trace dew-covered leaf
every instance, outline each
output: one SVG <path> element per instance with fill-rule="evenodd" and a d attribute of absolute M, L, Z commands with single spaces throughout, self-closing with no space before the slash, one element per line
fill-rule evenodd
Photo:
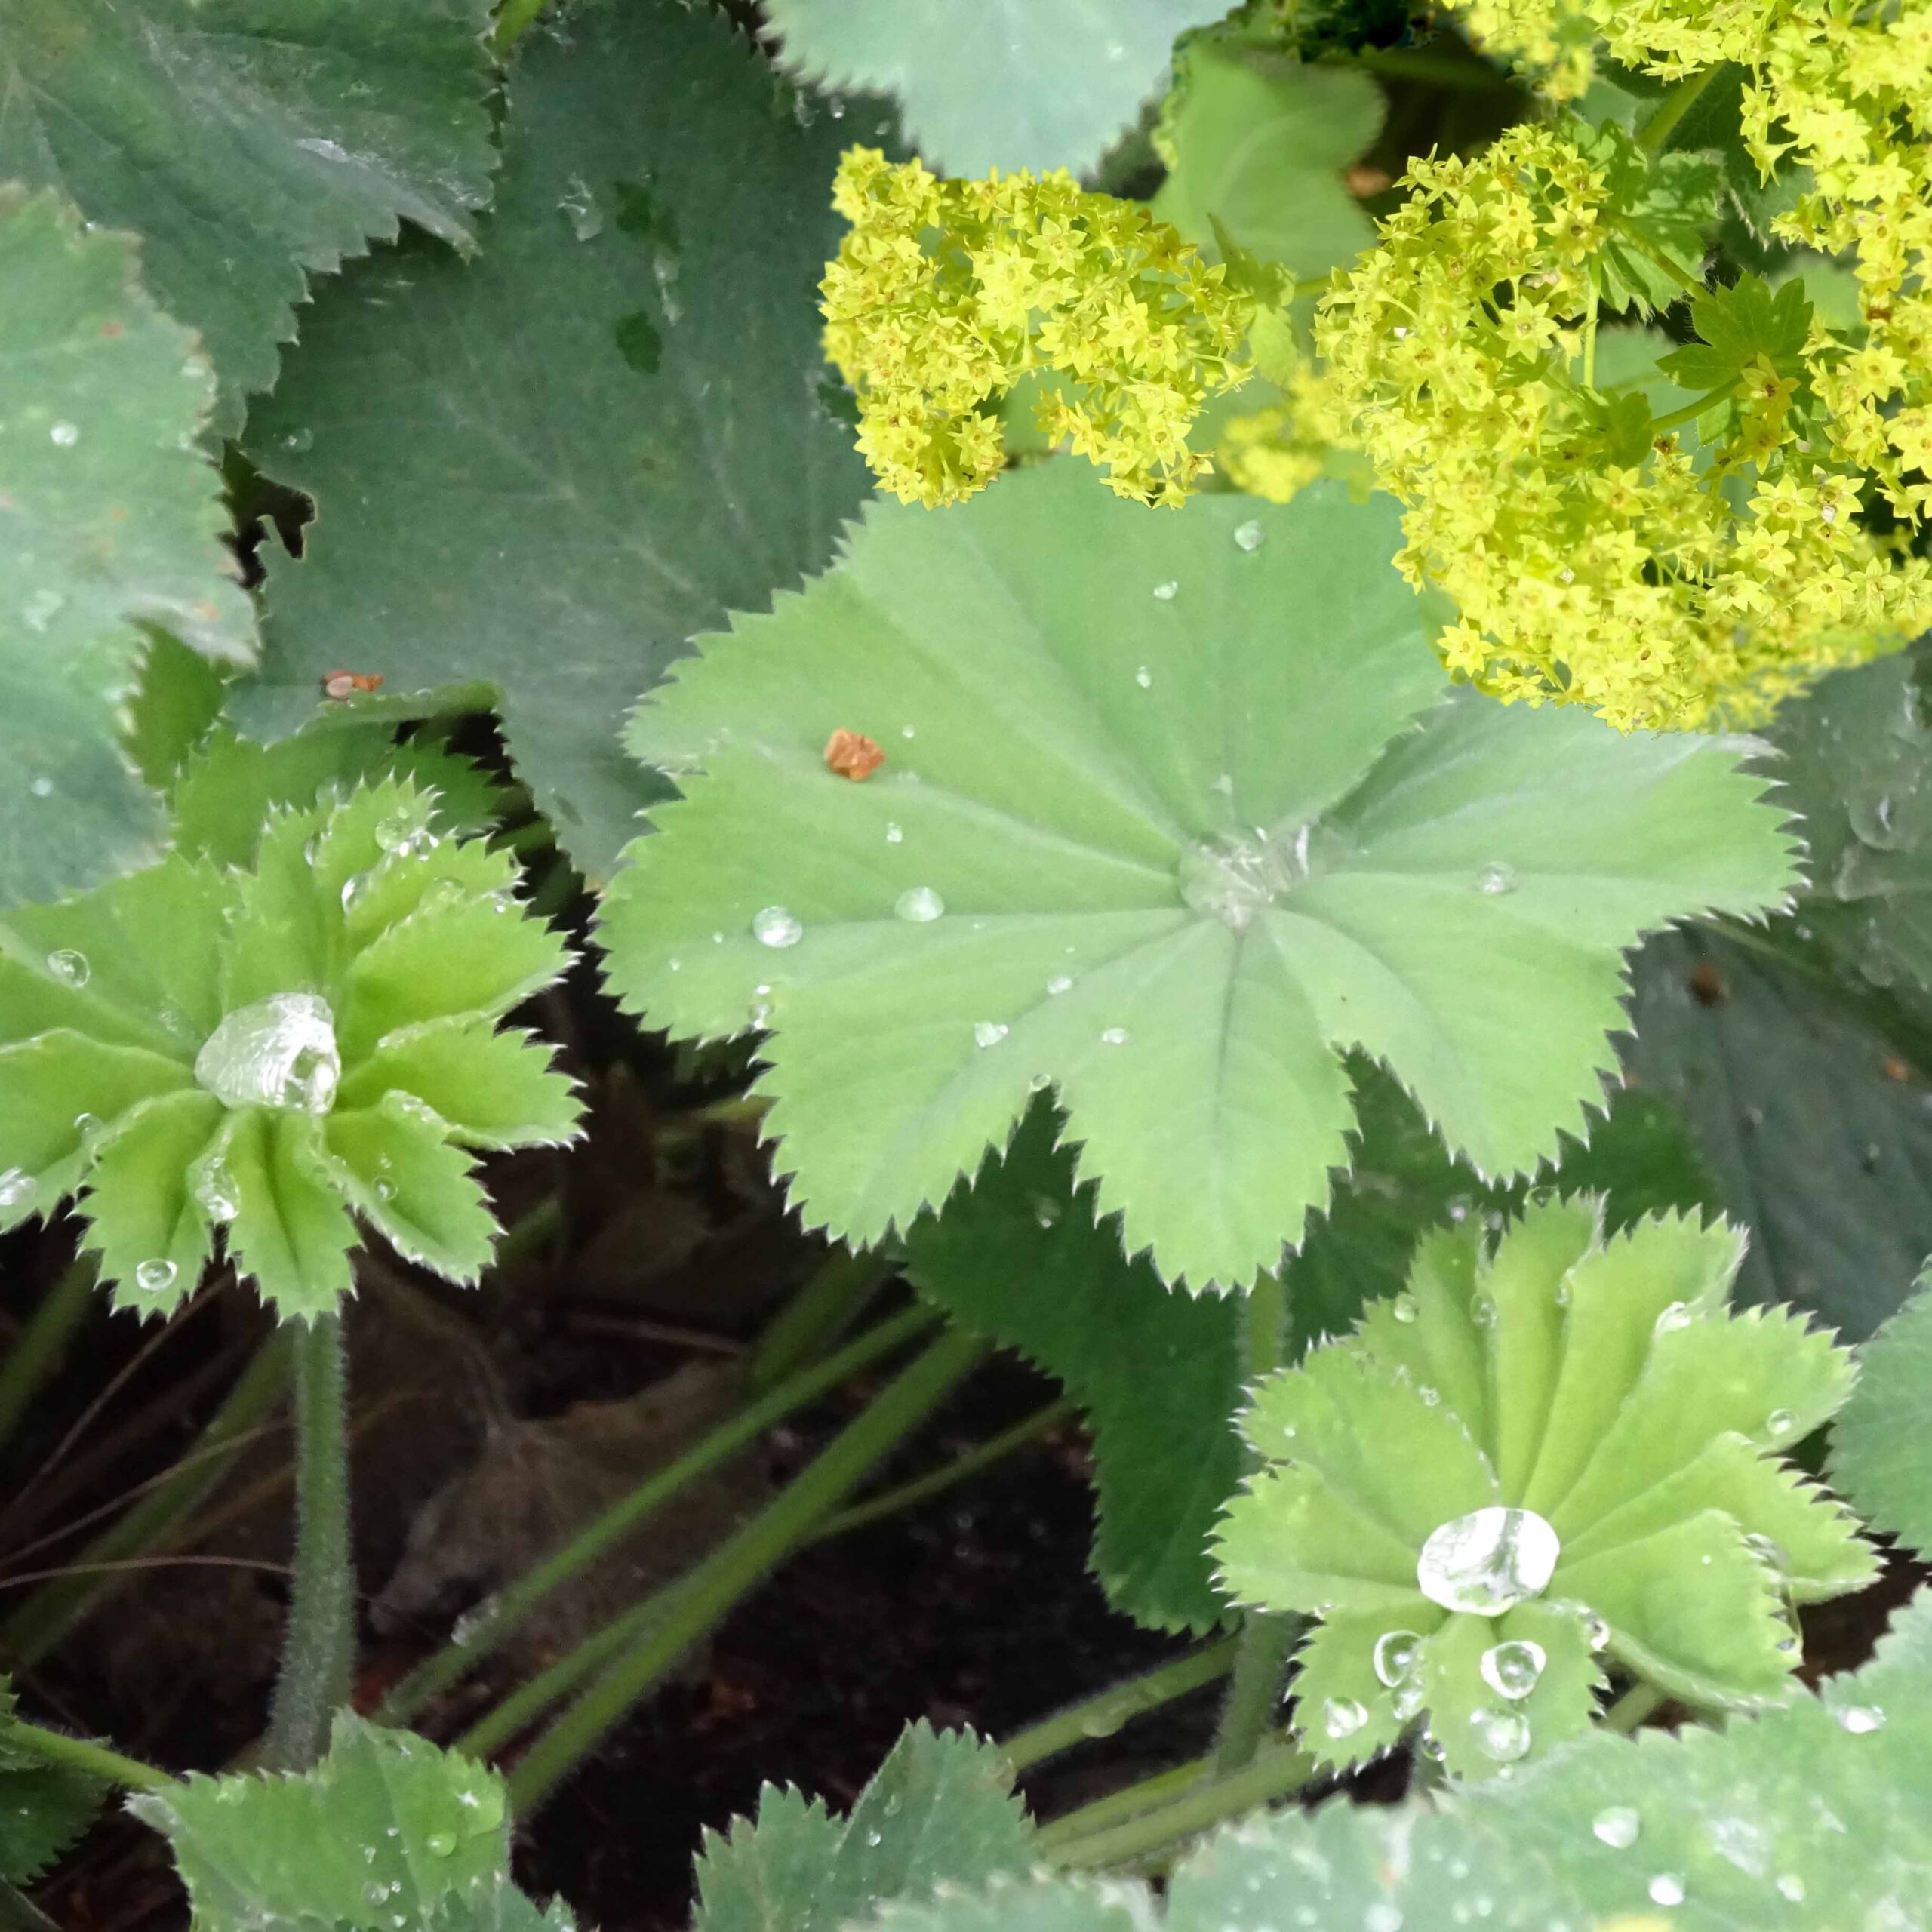
<path fill-rule="evenodd" d="M 0 903 L 54 896 L 150 859 L 159 848 L 160 812 L 120 741 L 122 707 L 135 687 L 150 631 L 167 632 L 208 657 L 246 662 L 255 650 L 254 617 L 219 538 L 225 522 L 218 476 L 195 443 L 214 398 L 214 380 L 191 333 L 155 308 L 137 278 L 133 245 L 122 235 L 89 232 L 57 195 L 0 186 Z M 0 183 L 8 173 L 7 129 L 25 98 L 4 82 L 13 14 L 0 24 Z"/>
<path fill-rule="evenodd" d="M 1739 1285 L 1743 1300 L 1790 1302 L 1833 1326 L 1846 1341 L 1861 1341 L 1901 1305 L 1932 1247 L 1932 1084 L 1854 988 L 1837 983 L 1779 926 L 1769 935 L 1733 937 L 1704 929 L 1655 938 L 1637 960 L 1627 1068 L 1640 1087 L 1678 1108 L 1728 1213 L 1751 1233 Z"/>
<path fill-rule="evenodd" d="M 190 1896 L 195 1932 L 389 1932 L 396 1923 L 451 1932 L 569 1925 L 567 1914 L 548 1919 L 508 1897 L 509 1826 L 503 1782 L 494 1771 L 405 1732 L 382 1730 L 346 1712 L 337 1717 L 328 1752 L 318 1766 L 303 1775 L 193 1775 L 162 1792 L 140 1794 L 128 1808 L 168 1838 Z"/>
<path fill-rule="evenodd" d="M 801 128 L 789 92 L 721 20 L 670 0 L 601 0 L 523 38 L 509 81 L 502 174 L 477 255 L 466 260 L 420 238 L 383 252 L 319 293 L 274 395 L 255 406 L 248 435 L 264 468 L 316 499 L 303 561 L 270 558 L 263 670 L 233 701 L 245 730 L 286 732 L 313 711 L 321 677 L 344 663 L 385 678 L 385 698 L 481 681 L 500 696 L 509 750 L 573 858 L 595 878 L 608 871 L 652 788 L 621 752 L 621 717 L 691 635 L 820 567 L 867 485 L 847 426 L 826 411 L 815 283 L 838 242 L 829 191 L 839 147 L 870 128 L 876 109 Z"/>
<path fill-rule="evenodd" d="M 1221 0 L 986 0 L 966 8 L 944 0 L 771 0 L 766 17 L 780 40 L 780 60 L 794 72 L 832 91 L 861 89 L 896 97 L 909 137 L 938 172 L 958 176 L 1063 168 L 1081 175 L 1094 168 L 1148 99 L 1165 86 L 1171 46 L 1179 35 L 1218 18 L 1227 10 Z"/>
<path fill-rule="evenodd" d="M 736 1819 L 725 1834 L 706 1831 L 697 1867 L 696 1932 L 832 1932 L 887 1905 L 1024 1870 L 1032 1859 L 1032 1826 L 1011 1790 L 1011 1774 L 999 1751 L 967 1733 L 935 1731 L 923 1721 L 909 1725 L 843 1820 L 790 1788 L 764 1787 L 756 1820 Z"/>
<path fill-rule="evenodd" d="M 778 1164 L 806 1220 L 862 1244 L 909 1223 L 1003 1142 L 1039 1085 L 1054 1084 L 1100 1204 L 1169 1281 L 1242 1286 L 1299 1240 L 1346 1155 L 1352 1111 L 1342 1050 L 1386 1059 L 1456 1150 L 1490 1174 L 1527 1171 L 1585 1125 L 1621 1017 L 1622 951 L 1641 931 L 1711 904 L 1747 910 L 1780 894 L 1792 875 L 1785 836 L 1728 743 L 1715 737 L 1620 736 L 1577 714 L 1447 700 L 1411 593 L 1392 569 L 1394 507 L 1319 485 L 1284 508 L 1222 497 L 1162 516 L 1088 489 L 1069 466 L 1016 472 L 948 515 L 875 505 L 840 566 L 768 617 L 741 620 L 638 711 L 631 740 L 641 758 L 688 774 L 607 899 L 602 937 L 620 997 L 673 1034 L 718 1038 L 760 1025 Z M 862 731 L 888 750 L 886 768 L 858 784 L 828 771 L 823 749 L 836 729 Z"/>
<path fill-rule="evenodd" d="M 292 335 L 311 272 L 330 271 L 407 219 L 450 241 L 463 242 L 490 188 L 486 0 L 336 0 L 321 10 L 295 0 L 13 0 L 0 23 L 0 176 L 63 191 L 93 223 L 138 235 L 145 274 L 160 300 L 201 334 L 222 378 L 221 432 L 238 428 L 243 394 L 273 383 L 279 345 Z"/>

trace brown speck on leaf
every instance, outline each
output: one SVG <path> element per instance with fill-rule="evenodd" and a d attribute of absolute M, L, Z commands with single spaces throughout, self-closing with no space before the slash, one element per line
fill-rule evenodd
<path fill-rule="evenodd" d="M 1689 990 L 1699 1004 L 1709 1008 L 1724 1004 L 1729 998 L 1728 989 L 1721 972 L 1711 961 L 1700 961 L 1694 968 L 1689 979 Z"/>
<path fill-rule="evenodd" d="M 1345 171 L 1343 178 L 1347 192 L 1358 198 L 1365 198 L 1384 192 L 1392 184 L 1392 177 L 1386 171 L 1373 165 L 1358 162 Z"/>
<path fill-rule="evenodd" d="M 367 674 L 337 669 L 325 675 L 321 681 L 324 697 L 334 700 L 346 700 L 358 694 L 374 693 L 383 685 L 383 678 L 380 674 Z"/>
<path fill-rule="evenodd" d="M 1882 1071 L 1887 1079 L 1900 1083 L 1908 1082 L 1912 1078 L 1912 1070 L 1907 1062 L 1897 1055 L 1887 1055 L 1882 1062 Z"/>
<path fill-rule="evenodd" d="M 869 777 L 886 760 L 878 743 L 864 734 L 839 728 L 833 731 L 823 752 L 825 763 L 830 771 L 857 783 Z"/>
<path fill-rule="evenodd" d="M 104 338 L 112 339 L 120 337 L 125 332 L 123 325 L 117 321 L 109 319 L 100 323 L 99 334 Z"/>

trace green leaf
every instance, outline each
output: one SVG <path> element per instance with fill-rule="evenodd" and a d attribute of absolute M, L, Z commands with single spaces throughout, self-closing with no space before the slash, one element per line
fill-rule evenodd
<path fill-rule="evenodd" d="M 218 536 L 225 523 L 217 475 L 195 447 L 214 389 L 191 333 L 163 315 L 143 291 L 126 237 L 88 231 L 57 198 L 0 185 L 0 282 L 10 293 L 0 318 L 0 413 L 6 483 L 0 506 L 0 681 L 5 721 L 0 734 L 0 903 L 52 897 L 143 861 L 158 848 L 159 813 L 120 743 L 121 710 L 135 685 L 149 635 L 168 631 L 208 657 L 245 663 L 255 651 L 254 617 Z M 6 140 L 17 100 L 0 114 L 0 177 L 8 173 Z M 0 24 L 0 74 L 11 28 Z"/>
<path fill-rule="evenodd" d="M 1626 1056 L 1632 1078 L 1680 1109 L 1729 1213 L 1752 1232 L 1740 1284 L 1745 1300 L 1787 1302 L 1815 1313 L 1850 1341 L 1862 1340 L 1904 1301 L 1932 1244 L 1932 1091 L 1853 991 L 1836 986 L 1776 927 L 1783 942 L 1703 931 L 1654 940 L 1638 961 L 1631 1014 L 1636 1037 Z"/>
<path fill-rule="evenodd" d="M 1088 174 L 1134 118 L 1143 103 L 1164 87 L 1171 50 L 1177 35 L 1221 17 L 1223 0 L 989 0 L 968 14 L 942 0 L 769 0 L 765 15 L 780 42 L 780 58 L 791 71 L 832 91 L 863 89 L 897 96 L 908 136 L 939 172 L 961 177 L 1025 169 Z"/>
<path fill-rule="evenodd" d="M 922 1720 L 908 1727 L 844 1821 L 792 1790 L 764 1786 L 756 1820 L 736 1820 L 725 1835 L 706 1830 L 696 1870 L 699 1900 L 694 1932 L 829 1932 L 884 1905 L 1024 1870 L 1032 1859 L 1032 1826 L 1011 1790 L 1011 1774 L 999 1752 L 968 1733 L 936 1732 Z"/>
<path fill-rule="evenodd" d="M 195 1291 L 219 1226 L 232 1259 L 285 1317 L 328 1313 L 350 1286 L 354 1211 L 407 1257 L 456 1281 L 473 1281 L 488 1261 L 497 1227 L 464 1149 L 561 1143 L 574 1137 L 578 1102 L 526 1032 L 495 1033 L 508 1009 L 559 975 L 569 958 L 563 940 L 518 903 L 510 855 L 438 832 L 438 798 L 404 777 L 383 777 L 340 797 L 331 759 L 246 752 L 219 737 L 179 787 L 208 804 L 198 838 L 234 863 L 181 856 L 52 906 L 23 908 L 0 933 L 0 1226 L 45 1214 L 77 1193 L 88 1247 L 120 1306 L 165 1313 Z M 241 804 L 306 791 L 321 797 L 300 809 L 272 803 L 253 837 L 220 804 L 214 774 L 233 774 Z"/>
<path fill-rule="evenodd" d="M 1152 211 L 1214 259 L 1222 229 L 1250 254 L 1284 267 L 1295 278 L 1316 278 L 1351 260 L 1374 238 L 1372 223 L 1340 182 L 1340 171 L 1371 145 L 1380 127 L 1384 106 L 1379 88 L 1365 72 L 1309 65 L 1271 49 L 1200 36 L 1189 43 L 1165 133 L 1170 162 L 1168 177 L 1152 203 Z"/>
<path fill-rule="evenodd" d="M 1550 1759 L 1435 1800 L 1365 1805 L 1338 1796 L 1312 1813 L 1293 1806 L 1226 1828 L 1180 1860 L 1158 1900 L 1143 1881 L 1037 1877 L 893 1909 L 879 1922 L 892 1932 L 1262 1932 L 1273 1926 L 1444 1928 L 1481 1924 L 1499 1932 L 1546 1932 L 1562 1925 L 1624 1932 L 1809 1932 L 1912 1926 L 1932 1884 L 1932 1838 L 1927 1767 L 1932 1763 L 1932 1595 L 1924 1593 L 1899 1617 L 1871 1664 L 1782 1708 L 1720 1730 L 1646 1731 L 1638 1742 L 1601 1734 Z"/>
<path fill-rule="evenodd" d="M 1789 1696 L 1796 1650 L 1786 1620 L 1786 1596 L 1838 1595 L 1870 1581 L 1876 1564 L 1840 1512 L 1761 1459 L 1794 1444 L 1842 1404 L 1851 1385 L 1850 1357 L 1784 1311 L 1724 1311 L 1740 1241 L 1727 1227 L 1672 1216 L 1604 1239 L 1595 1201 L 1534 1203 L 1490 1253 L 1469 1226 L 1424 1241 L 1405 1295 L 1371 1306 L 1357 1332 L 1261 1385 L 1242 1426 L 1264 1469 L 1230 1505 L 1217 1539 L 1223 1586 L 1247 1604 L 1333 1618 L 1341 1631 L 1312 1641 L 1294 1724 L 1304 1745 L 1340 1766 L 1389 1743 L 1419 1713 L 1452 1774 L 1479 1777 L 1586 1728 L 1601 1678 L 1591 1653 L 1599 1646 L 1641 1676 L 1694 1703 L 1731 1709 Z M 1377 1641 L 1394 1632 L 1401 1654 L 1385 1667 Z"/>
<path fill-rule="evenodd" d="M 1687 282 L 1699 275 L 1708 242 L 1718 223 L 1722 189 L 1722 168 L 1715 156 L 1678 152 L 1651 155 L 1625 129 L 1611 122 L 1591 128 L 1572 119 L 1567 130 L 1604 178 L 1602 229 L 1588 260 L 1589 272 L 1605 304 L 1614 310 L 1635 307 L 1641 314 L 1666 309 L 1681 299 Z"/>
<path fill-rule="evenodd" d="M 1860 1382 L 1832 1431 L 1830 1462 L 1832 1478 L 1856 1508 L 1878 1529 L 1895 1534 L 1921 1553 L 1932 1550 L 1932 1486 L 1926 1480 L 1932 1466 L 1932 1292 L 1917 1294 L 1874 1334 L 1860 1352 Z"/>
<path fill-rule="evenodd" d="M 386 697 L 481 682 L 500 697 L 509 750 L 573 859 L 595 879 L 607 872 L 653 788 L 621 755 L 621 716 L 694 633 L 820 567 L 867 485 L 847 426 L 826 412 L 815 284 L 838 238 L 828 196 L 838 151 L 872 116 L 800 128 L 783 89 L 721 18 L 665 0 L 580 6 L 564 33 L 525 35 L 510 81 L 500 192 L 473 259 L 416 240 L 355 268 L 318 297 L 273 396 L 256 405 L 248 439 L 264 466 L 317 500 L 303 561 L 269 558 L 264 665 L 259 683 L 237 690 L 234 712 L 251 733 L 285 733 L 312 712 L 321 676 L 346 663 L 384 676 Z"/>
<path fill-rule="evenodd" d="M 0 175 L 63 190 L 92 223 L 138 235 L 146 274 L 160 300 L 202 335 L 223 380 L 220 434 L 239 427 L 242 394 L 272 386 L 279 343 L 293 335 L 310 272 L 330 271 L 407 219 L 451 242 L 467 239 L 470 212 L 488 200 L 492 154 L 485 100 L 490 72 L 481 39 L 491 14 L 485 0 L 337 0 L 320 14 L 293 0 L 16 0 L 0 24 L 0 69 L 8 106 L 0 122 Z"/>
<path fill-rule="evenodd" d="M 168 1838 L 192 1901 L 195 1932 L 391 1932 L 396 1921 L 449 1932 L 570 1925 L 568 1914 L 541 1916 L 509 1885 L 509 1828 L 502 1781 L 494 1771 L 405 1732 L 381 1730 L 346 1712 L 336 1718 L 329 1751 L 320 1764 L 304 1776 L 192 1775 L 163 1792 L 143 1793 L 129 1801 L 129 1810 Z"/>
<path fill-rule="evenodd" d="M 768 618 L 742 620 L 635 715 L 633 749 L 691 776 L 606 899 L 602 937 L 620 998 L 675 1034 L 714 1039 L 761 1025 L 778 1163 L 807 1221 L 862 1244 L 909 1223 L 1005 1139 L 1038 1085 L 1054 1083 L 1100 1205 L 1170 1281 L 1241 1285 L 1275 1262 L 1326 1200 L 1352 1115 L 1339 1048 L 1386 1060 L 1456 1150 L 1493 1175 L 1531 1170 L 1598 1100 L 1610 1030 L 1622 1026 L 1620 952 L 1642 931 L 1713 903 L 1746 912 L 1778 897 L 1792 876 L 1785 837 L 1723 739 L 1617 734 L 1577 713 L 1446 702 L 1415 601 L 1386 561 L 1396 544 L 1394 506 L 1318 486 L 1284 508 L 1219 497 L 1161 518 L 1087 488 L 1071 465 L 1014 473 L 948 515 L 875 505 L 839 567 Z M 822 748 L 835 728 L 865 731 L 889 750 L 887 768 L 859 785 L 827 771 Z"/>
<path fill-rule="evenodd" d="M 1659 366 L 1683 388 L 1696 393 L 1745 386 L 1756 363 L 1767 363 L 1778 375 L 1801 379 L 1807 372 L 1804 352 L 1813 314 L 1802 280 L 1789 280 L 1775 291 L 1761 277 L 1746 274 L 1732 285 L 1694 294 L 1689 304 L 1691 323 L 1699 340 L 1660 358 Z"/>

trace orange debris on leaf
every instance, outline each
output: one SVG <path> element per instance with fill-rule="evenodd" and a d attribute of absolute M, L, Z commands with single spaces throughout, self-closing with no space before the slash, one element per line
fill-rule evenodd
<path fill-rule="evenodd" d="M 323 694 L 331 700 L 345 700 L 356 694 L 373 693 L 383 684 L 383 675 L 360 673 L 346 670 L 336 670 L 325 675 L 321 681 Z"/>
<path fill-rule="evenodd" d="M 839 727 L 831 734 L 823 752 L 825 763 L 832 771 L 855 782 L 864 780 L 885 762 L 885 755 L 877 743 L 866 735 Z"/>

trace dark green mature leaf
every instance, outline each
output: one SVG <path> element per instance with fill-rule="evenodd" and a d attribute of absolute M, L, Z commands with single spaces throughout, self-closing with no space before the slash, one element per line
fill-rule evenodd
<path fill-rule="evenodd" d="M 848 429 L 824 408 L 815 284 L 838 239 L 829 192 L 838 147 L 872 129 L 874 112 L 801 130 L 786 92 L 721 20 L 666 0 L 582 6 L 560 32 L 527 34 L 511 79 L 502 177 L 480 255 L 467 261 L 423 241 L 385 252 L 321 293 L 274 396 L 257 407 L 248 438 L 266 468 L 315 496 L 318 507 L 303 561 L 271 560 L 263 672 L 235 702 L 245 729 L 284 732 L 313 710 L 320 677 L 343 663 L 385 677 L 385 697 L 484 679 L 500 694 L 509 749 L 573 857 L 595 878 L 609 868 L 651 789 L 619 746 L 622 715 L 692 634 L 819 567 L 866 484 Z"/>
<path fill-rule="evenodd" d="M 1729 1213 L 1752 1234 L 1739 1285 L 1742 1300 L 1790 1303 L 1820 1316 L 1849 1341 L 1860 1341 L 1901 1305 L 1932 1247 L 1932 1087 L 1857 1000 L 1796 951 L 1694 931 L 1654 940 L 1637 961 L 1632 1014 L 1636 1037 L 1626 1054 L 1631 1078 L 1680 1109 Z"/>
<path fill-rule="evenodd" d="M 736 1820 L 725 1835 L 706 1830 L 696 1872 L 699 1900 L 695 1932 L 831 1932 L 894 1901 L 926 1897 L 937 1889 L 968 1885 L 1025 1869 L 1032 1859 L 1032 1826 L 1011 1790 L 1011 1774 L 1000 1752 L 968 1733 L 936 1732 L 922 1720 L 908 1727 L 843 1821 L 789 1788 L 764 1787 L 756 1820 Z"/>
<path fill-rule="evenodd" d="M 978 176 L 990 169 L 1089 171 L 1147 99 L 1164 87 L 1171 45 L 1180 34 L 1220 17 L 1224 0 L 988 0 L 964 9 L 947 0 L 769 0 L 766 17 L 780 40 L 780 59 L 794 72 L 832 90 L 869 89 L 898 97 L 908 135 L 938 172 Z"/>
<path fill-rule="evenodd" d="M 0 1678 L 0 1884 L 24 1884 L 35 1878 L 85 1830 L 100 1808 L 108 1789 L 100 1780 L 69 1767 L 52 1764 L 40 1754 L 8 1740 L 6 1727 L 14 1715 L 14 1696 L 4 1678 Z"/>
<path fill-rule="evenodd" d="M 1638 1743 L 1601 1734 L 1546 1762 L 1460 1792 L 1449 1802 L 1363 1806 L 1339 1797 L 1310 1814 L 1294 1807 L 1224 1829 L 1183 1860 L 1167 1883 L 1164 1906 L 1141 1884 L 1040 1877 L 888 1910 L 878 1921 L 891 1932 L 1263 1932 L 1284 1926 L 1425 1932 L 1476 1924 L 1508 1932 L 1903 1932 L 1919 1924 L 1932 1879 L 1932 1598 L 1922 1594 L 1899 1618 L 1872 1663 L 1782 1709 L 1718 1731 L 1645 1732 Z"/>
<path fill-rule="evenodd" d="M 163 303 L 201 332 L 223 381 L 222 432 L 239 427 L 242 395 L 272 384 L 280 343 L 292 336 L 311 272 L 331 270 L 407 218 L 451 241 L 468 237 L 469 212 L 488 200 L 492 152 L 485 106 L 487 0 L 11 0 L 0 20 L 0 176 L 63 189 L 92 222 L 140 235 L 145 274 Z"/>
<path fill-rule="evenodd" d="M 163 1792 L 141 1793 L 128 1807 L 169 1840 L 192 1903 L 195 1932 L 390 1932 L 398 1924 L 429 1932 L 518 1932 L 544 1924 L 569 1932 L 570 1917 L 559 1909 L 543 1915 L 509 1883 L 509 1823 L 503 1783 L 495 1772 L 405 1732 L 381 1730 L 346 1712 L 337 1718 L 328 1755 L 304 1776 L 192 1776 Z"/>
<path fill-rule="evenodd" d="M 1300 278 L 1318 277 L 1351 260 L 1374 238 L 1371 222 L 1340 182 L 1340 171 L 1367 147 L 1380 128 L 1384 107 L 1380 90 L 1365 72 L 1309 64 L 1272 50 L 1202 36 L 1189 43 L 1180 91 L 1164 134 L 1171 157 L 1168 176 L 1153 202 L 1153 212 L 1214 258 L 1217 221 L 1242 249 Z"/>
<path fill-rule="evenodd" d="M 1074 467 L 1017 472 L 947 515 L 875 505 L 838 569 L 709 649 L 636 714 L 632 741 L 641 757 L 692 776 L 607 898 L 602 939 L 624 1001 L 677 1034 L 718 1038 L 761 1025 L 779 1163 L 808 1223 L 868 1243 L 940 1200 L 1008 1134 L 1038 1088 L 1054 1084 L 1101 1207 L 1170 1281 L 1243 1285 L 1299 1239 L 1346 1158 L 1351 1098 L 1339 1048 L 1386 1058 L 1455 1148 L 1485 1173 L 1529 1171 L 1599 1102 L 1608 1030 L 1620 1026 L 1621 950 L 1644 929 L 1712 903 L 1748 912 L 1779 896 L 1792 875 L 1785 837 L 1727 740 L 1618 734 L 1577 712 L 1449 701 L 1414 598 L 1393 569 L 1395 506 L 1318 485 L 1283 507 L 1220 497 L 1161 516 L 1087 488 Z M 828 771 L 822 750 L 838 728 L 872 735 L 891 761 L 863 785 Z"/>
<path fill-rule="evenodd" d="M 1833 1482 L 1876 1527 L 1897 1536 L 1922 1555 L 1932 1552 L 1932 1294 L 1922 1288 L 1860 1349 L 1859 1385 L 1832 1430 L 1829 1463 Z"/>
<path fill-rule="evenodd" d="M 160 813 L 120 745 L 121 712 L 140 673 L 147 626 L 168 631 L 210 657 L 245 662 L 255 649 L 254 617 L 223 545 L 219 478 L 195 446 L 214 395 L 213 378 L 189 332 L 158 311 L 135 278 L 134 250 L 124 236 L 88 232 L 56 196 L 0 188 L 0 903 L 55 895 L 141 862 L 157 849 Z M 0 88 L 0 131 L 6 127 L 8 95 Z"/>

